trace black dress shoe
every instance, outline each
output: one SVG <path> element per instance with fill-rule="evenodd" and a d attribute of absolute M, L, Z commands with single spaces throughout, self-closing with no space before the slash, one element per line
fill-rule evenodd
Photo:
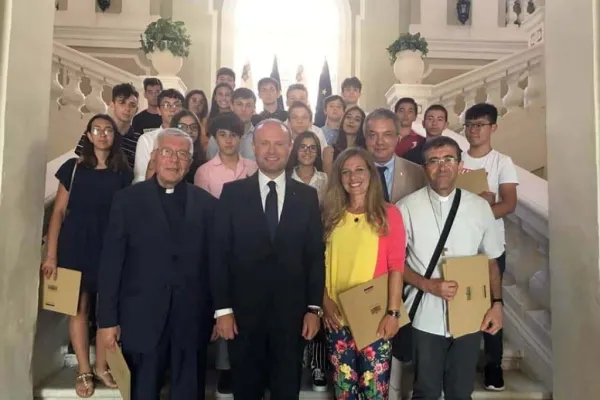
<path fill-rule="evenodd" d="M 505 388 L 503 376 L 503 371 L 501 366 L 486 366 L 484 373 L 484 385 L 486 390 L 491 391 L 503 391 Z"/>
<path fill-rule="evenodd" d="M 217 386 L 217 391 L 221 394 L 230 394 L 233 392 L 232 383 L 232 375 L 231 370 L 221 370 L 219 376 L 219 378 Z"/>

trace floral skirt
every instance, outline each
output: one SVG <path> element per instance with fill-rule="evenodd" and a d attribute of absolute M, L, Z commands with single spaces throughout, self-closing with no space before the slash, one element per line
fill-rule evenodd
<path fill-rule="evenodd" d="M 353 337 L 347 326 L 336 332 L 327 332 L 326 335 L 329 354 L 333 371 L 333 379 L 335 398 L 341 400 L 350 400 L 367 399 L 384 400 L 388 398 L 391 361 L 392 356 L 390 340 L 380 340 L 361 350 L 357 350 Z"/>

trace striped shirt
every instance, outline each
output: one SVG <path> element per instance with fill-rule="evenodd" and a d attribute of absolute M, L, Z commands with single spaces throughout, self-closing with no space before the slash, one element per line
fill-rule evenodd
<path fill-rule="evenodd" d="M 125 135 L 122 135 L 122 149 L 127 158 L 128 163 L 133 170 L 135 163 L 135 155 L 137 143 L 139 138 L 140 138 L 141 134 L 134 132 L 133 127 L 131 125 L 128 131 Z M 83 146 L 85 134 L 83 134 L 80 139 L 76 147 L 75 153 L 79 156 L 81 156 L 83 150 Z"/>

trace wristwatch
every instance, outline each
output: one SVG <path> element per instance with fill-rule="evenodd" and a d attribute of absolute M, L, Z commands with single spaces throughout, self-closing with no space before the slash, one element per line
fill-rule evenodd
<path fill-rule="evenodd" d="M 307 311 L 316 315 L 320 318 L 322 318 L 324 313 L 322 308 L 313 308 L 309 307 Z"/>
<path fill-rule="evenodd" d="M 496 303 L 501 303 L 503 307 L 504 306 L 504 302 L 502 298 L 495 298 L 497 299 L 492 299 L 492 305 L 494 305 Z"/>
<path fill-rule="evenodd" d="M 387 310 L 386 314 L 395 318 L 400 318 L 400 311 L 396 310 Z"/>

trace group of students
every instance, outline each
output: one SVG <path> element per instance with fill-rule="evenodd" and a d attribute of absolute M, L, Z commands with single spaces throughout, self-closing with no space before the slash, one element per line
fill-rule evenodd
<path fill-rule="evenodd" d="M 56 173 L 59 184 L 48 235 L 48 251 L 41 268 L 47 276 L 56 275 L 56 266 L 82 270 L 82 289 L 77 316 L 70 319 L 70 338 L 80 366 L 75 386 L 78 397 L 90 397 L 94 392 L 94 381 L 99 380 L 108 387 L 117 387 L 105 361 L 106 341 L 97 336 L 95 369 L 90 366 L 88 322 L 98 288 L 104 238 L 109 227 L 109 215 L 114 194 L 132 183 L 160 179 L 156 164 L 165 158 L 187 162 L 183 180 L 203 189 L 218 200 L 226 183 L 258 176 L 260 180 L 274 156 L 266 150 L 264 159 L 257 159 L 256 128 L 260 127 L 267 144 L 275 131 L 291 137 L 289 152 L 285 152 L 286 143 L 273 142 L 271 152 L 283 151 L 285 177 L 316 188 L 317 204 L 321 204 L 322 217 L 313 230 L 322 236 L 324 244 L 324 280 L 314 282 L 325 294 L 309 304 L 323 320 L 321 333 L 307 343 L 314 390 L 327 390 L 326 371 L 331 368 L 336 398 L 387 398 L 392 362 L 390 340 L 398 330 L 393 328 L 402 288 L 405 260 L 409 269 L 416 269 L 409 261 L 411 249 L 406 210 L 391 204 L 426 184 L 436 193 L 439 182 L 454 185 L 453 168 L 461 166 L 461 170 L 486 168 L 491 192 L 478 194 L 490 204 L 495 218 L 495 237 L 502 235 L 501 245 L 483 250 L 504 270 L 504 251 L 497 255 L 495 249 L 504 247 L 502 217 L 513 211 L 516 204 L 516 174 L 511 159 L 491 149 L 490 135 L 496 128 L 497 110 L 489 104 L 479 104 L 467 111 L 466 135 L 472 147 L 465 153 L 449 140 L 435 141 L 447 126 L 447 112 L 442 105 L 430 106 L 423 117 L 426 139 L 411 131 L 418 110 L 414 99 L 399 99 L 393 111 L 378 109 L 367 115 L 357 104 L 362 87 L 358 78 L 348 78 L 342 85 L 342 95 L 329 96 L 323 104 L 327 121 L 323 127 L 315 127 L 306 89 L 303 85 L 291 85 L 286 92 L 287 111 L 276 107 L 281 90 L 277 81 L 265 77 L 258 82 L 258 92 L 265 109 L 256 114 L 256 95 L 248 88 L 234 89 L 235 73 L 224 67 L 218 71 L 210 109 L 204 91 L 192 90 L 185 97 L 175 89 L 164 89 L 159 79 L 149 78 L 144 83 L 144 95 L 148 101 L 148 109 L 136 114 L 138 92 L 129 84 L 115 85 L 111 106 L 112 116 L 98 115 L 91 118 L 76 150 L 78 157 L 67 161 Z M 339 307 L 337 293 L 385 273 L 390 277 L 390 311 L 379 328 L 383 340 L 365 349 L 356 349 Z M 217 369 L 222 370 L 217 390 L 243 398 L 239 383 L 248 388 L 249 379 L 237 379 L 229 364 L 227 336 L 218 307 L 211 339 L 217 341 Z M 502 340 L 500 335 L 485 337 L 490 360 L 486 369 L 486 386 L 493 390 L 503 390 L 501 367 Z M 191 139 L 190 155 L 185 151 L 161 146 L 174 129 L 183 132 Z M 411 165 L 405 181 L 397 184 L 394 171 L 405 167 L 396 156 L 384 162 L 377 156 L 386 152 L 390 143 L 395 154 Z M 494 305 L 492 323 L 485 331 L 496 333 L 501 325 Z M 423 383 L 415 381 L 414 398 L 419 398 Z M 439 284 L 448 293 L 456 290 L 456 284 Z M 440 148 L 453 154 L 432 157 Z M 180 167 L 163 170 L 163 174 L 180 172 Z M 418 288 L 416 278 L 406 282 Z M 442 209 L 440 221 L 448 216 Z M 441 294 L 437 287 L 429 292 Z"/>

